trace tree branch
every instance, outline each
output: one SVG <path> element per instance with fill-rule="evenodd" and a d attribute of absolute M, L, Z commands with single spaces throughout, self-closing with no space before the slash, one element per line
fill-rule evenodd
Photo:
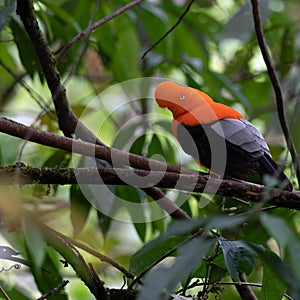
<path fill-rule="evenodd" d="M 288 148 L 292 158 L 294 169 L 296 173 L 298 184 L 300 184 L 300 175 L 299 160 L 298 156 L 288 124 L 286 118 L 284 108 L 284 104 L 282 92 L 279 80 L 268 50 L 263 31 L 261 21 L 259 10 L 259 0 L 251 0 L 253 11 L 253 16 L 255 28 L 256 33 L 259 46 L 268 71 L 269 76 L 272 83 L 276 98 L 277 110 L 279 119 L 285 138 Z"/>
<path fill-rule="evenodd" d="M 215 194 L 215 186 L 220 186 L 216 194 L 221 195 L 245 199 L 255 202 L 265 201 L 268 196 L 269 203 L 278 207 L 282 207 L 300 210 L 300 191 L 295 191 L 291 192 L 274 188 L 267 190 L 264 186 L 248 182 L 240 181 L 212 179 L 208 180 L 208 176 L 204 176 L 195 172 L 192 174 L 182 174 L 166 171 L 132 170 L 130 173 L 128 168 L 102 168 L 98 169 L 94 168 L 79 168 L 75 169 L 69 168 L 34 168 L 18 163 L 17 165 L 9 166 L 0 168 L 0 184 L 74 184 L 121 185 L 130 185 L 135 182 L 134 186 L 139 187 L 144 185 L 144 179 L 147 175 L 147 181 L 149 185 L 161 188 L 174 188 L 181 191 L 202 193 L 206 187 L 205 192 L 209 194 Z M 160 205 L 168 212 L 172 212 L 176 215 L 171 215 L 176 219 L 188 219 L 189 217 L 184 213 L 176 211 L 177 205 L 171 205 L 159 204 L 165 195 L 158 189 L 154 189 L 158 193 L 149 195 Z"/>
<path fill-rule="evenodd" d="M 52 296 L 56 293 L 63 289 L 69 282 L 68 280 L 63 280 L 62 282 L 55 287 L 50 290 L 42 295 L 42 296 L 37 299 L 38 300 L 43 300 L 47 299 Z"/>
<path fill-rule="evenodd" d="M 0 284 L 0 291 L 6 300 L 11 300 L 5 291 Z"/>
<path fill-rule="evenodd" d="M 43 36 L 33 11 L 33 3 L 29 0 L 17 0 L 17 13 L 20 17 L 23 23 L 27 33 L 35 49 L 43 72 L 52 96 L 52 98 L 58 118 L 59 127 L 66 137 L 71 137 L 76 127 L 79 138 L 84 137 L 87 139 L 93 135 L 78 119 L 74 113 L 70 108 L 66 94 L 66 90 L 64 86 L 61 82 L 60 74 L 57 69 L 55 59 L 51 52 L 47 42 Z M 95 139 L 91 139 L 88 141 L 95 141 Z"/>
<path fill-rule="evenodd" d="M 123 166 L 128 164 L 132 167 L 140 169 L 151 170 L 164 170 L 179 173 L 183 172 L 188 173 L 198 173 L 198 172 L 162 162 L 126 152 L 116 149 L 90 143 L 66 137 L 32 128 L 11 120 L 4 117 L 0 117 L 0 132 L 1 132 L 26 140 L 43 145 L 52 147 L 70 152 L 76 153 L 104 160 L 112 163 L 112 156 L 114 159 L 115 167 Z"/>
<path fill-rule="evenodd" d="M 190 216 L 183 210 L 178 207 L 174 202 L 170 201 L 165 201 L 166 196 L 165 195 L 159 188 L 154 187 L 151 187 L 147 188 L 143 188 L 142 190 L 148 194 L 149 196 L 153 198 L 153 200 L 157 202 L 160 206 L 163 209 L 174 219 L 178 220 L 183 219 L 190 219 Z M 165 175 L 162 173 L 157 175 L 161 176 L 158 178 L 160 178 Z M 157 187 L 162 187 L 158 185 Z M 150 174 L 151 173 L 147 174 L 150 175 Z"/>
<path fill-rule="evenodd" d="M 56 56 L 57 60 L 60 60 L 73 45 L 80 40 L 85 36 L 89 35 L 92 31 L 106 23 L 128 10 L 135 6 L 143 1 L 144 0 L 135 0 L 118 9 L 112 13 L 110 15 L 106 16 L 100 20 L 89 26 L 84 30 L 78 34 L 62 48 Z"/>
<path fill-rule="evenodd" d="M 250 287 L 250 286 L 247 281 L 246 277 L 243 273 L 239 273 L 239 277 L 240 279 L 242 284 L 236 284 L 235 286 L 239 294 L 241 295 L 242 299 L 249 300 L 257 300 L 257 298 L 256 296 Z"/>

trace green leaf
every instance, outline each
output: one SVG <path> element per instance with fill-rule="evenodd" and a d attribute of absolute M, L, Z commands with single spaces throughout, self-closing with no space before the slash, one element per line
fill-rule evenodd
<path fill-rule="evenodd" d="M 157 232 L 161 234 L 165 231 L 166 226 L 167 222 L 167 217 L 166 219 L 167 214 L 166 212 L 162 210 L 160 206 L 156 205 L 151 205 L 151 211 L 150 215 L 151 223 L 152 235 L 154 235 L 155 236 Z M 151 198 L 151 197 L 147 195 L 147 201 L 151 204 L 155 201 Z"/>
<path fill-rule="evenodd" d="M 44 162 L 42 167 L 57 168 L 62 167 L 66 167 L 70 161 L 71 157 L 70 153 L 66 151 L 62 150 L 57 150 Z"/>
<path fill-rule="evenodd" d="M 148 147 L 147 157 L 152 157 L 158 160 L 164 160 L 170 163 L 176 163 L 174 145 L 175 144 L 171 144 L 168 136 L 167 136 L 165 130 L 163 133 L 157 134 L 153 134 L 153 135 Z M 158 157 L 162 155 L 162 158 Z"/>
<path fill-rule="evenodd" d="M 10 52 L 12 52 L 7 45 L 4 44 L 6 43 L 0 43 L 0 56 L 2 61 L 6 63 L 4 64 L 12 70 L 16 70 L 17 69 L 17 65 L 15 60 L 14 59 L 14 55 Z M 10 84 L 14 82 L 14 80 L 11 75 L 7 72 L 3 72 L 2 70 L 1 75 L 1 81 L 0 90 L 1 90 L 5 87 L 9 86 Z M 3 103 L 2 104 L 2 108 L 11 98 L 10 96 L 9 98 L 3 99 L 1 100 L 7 100 Z M 4 96 L 3 94 L 2 97 Z"/>
<path fill-rule="evenodd" d="M 253 109 L 249 110 L 247 108 L 247 112 L 250 118 L 257 118 L 262 111 L 262 109 L 264 109 L 268 111 L 270 110 L 269 104 L 267 100 L 270 92 L 270 86 L 271 88 L 270 82 L 271 81 L 267 80 L 257 82 L 256 78 L 250 78 L 246 80 L 245 80 L 241 83 L 241 87 L 245 95 L 250 102 Z M 252 87 L 255 86 L 255 89 Z"/>
<path fill-rule="evenodd" d="M 63 9 L 56 5 L 56 3 L 51 1 L 41 0 L 40 2 L 46 5 L 46 7 L 50 10 L 48 11 L 52 11 L 54 16 L 64 22 L 64 24 L 70 28 L 73 28 L 77 31 L 75 32 L 79 32 L 82 30 L 79 25 L 74 18 L 74 16 L 69 13 L 68 10 Z"/>
<path fill-rule="evenodd" d="M 24 236 L 26 247 L 27 247 L 30 259 L 33 263 L 35 269 L 40 269 L 45 259 L 46 253 L 46 243 L 45 243 L 43 234 L 40 230 L 36 223 L 28 218 L 24 218 L 22 221 L 22 231 Z"/>
<path fill-rule="evenodd" d="M 90 202 L 93 197 L 88 185 L 81 185 L 73 184 L 70 188 L 70 193 L 71 215 L 71 220 L 73 227 L 75 235 L 79 234 L 82 230 L 87 220 L 92 206 Z M 84 157 L 79 161 L 78 167 L 86 167 L 91 166 L 88 164 L 92 162 L 88 159 Z"/>
<path fill-rule="evenodd" d="M 243 104 L 249 113 L 251 113 L 252 109 L 253 109 L 248 99 L 244 94 L 242 90 L 227 77 L 222 74 L 216 72 L 212 72 L 210 71 L 211 74 L 207 76 L 211 76 L 213 79 L 214 83 L 220 85 L 220 87 L 226 88 L 230 93 L 234 99 L 235 102 L 238 102 Z M 218 101 L 220 100 L 216 99 L 214 100 Z"/>
<path fill-rule="evenodd" d="M 44 262 L 40 269 L 35 269 L 37 268 L 32 269 L 32 273 L 35 279 L 35 281 L 39 289 L 42 294 L 46 293 L 55 287 L 63 281 L 63 279 L 59 273 L 59 269 L 61 262 L 59 262 L 55 252 L 51 249 L 47 249 L 47 250 Z M 55 299 L 60 300 L 64 300 L 68 299 L 66 295 L 63 291 L 55 293 Z"/>
<path fill-rule="evenodd" d="M 198 218 L 200 219 L 183 220 L 179 220 L 175 222 L 170 223 L 165 234 L 161 237 L 166 238 L 170 237 L 168 236 L 179 235 L 184 235 L 189 234 L 195 231 L 196 230 L 198 230 L 205 225 L 205 218 Z"/>
<path fill-rule="evenodd" d="M 160 140 L 156 134 L 153 134 L 150 144 L 149 144 L 147 156 L 150 157 L 157 155 L 160 155 L 164 157 L 164 152 L 165 152 L 163 148 L 162 144 Z M 155 158 L 158 159 L 159 159 L 159 157 Z"/>
<path fill-rule="evenodd" d="M 142 2 L 141 5 L 144 8 L 138 11 L 138 15 L 139 19 L 143 25 L 146 34 L 148 39 L 153 43 L 154 43 L 160 38 L 162 34 L 168 30 L 168 26 L 171 26 L 168 19 L 166 15 L 166 11 L 157 6 L 151 4 L 146 2 Z M 161 53 L 166 56 L 169 49 L 167 49 L 166 44 L 170 45 L 170 43 L 173 39 L 171 35 L 168 35 L 163 43 L 158 44 L 154 51 Z M 149 55 L 154 54 L 150 52 Z"/>
<path fill-rule="evenodd" d="M 104 237 L 105 238 L 106 238 L 108 231 L 109 231 L 112 219 L 113 218 L 108 217 L 107 215 L 102 213 L 102 212 L 97 210 L 98 225 Z"/>
<path fill-rule="evenodd" d="M 91 203 L 87 200 L 85 196 L 82 192 L 80 188 L 77 184 L 73 184 L 70 188 L 71 220 L 74 231 L 74 235 L 78 235 L 82 230 L 87 221 L 91 207 Z"/>
<path fill-rule="evenodd" d="M 188 198 L 187 200 L 187 195 L 184 193 L 180 193 L 180 191 L 175 199 L 175 203 L 184 211 L 190 216 L 192 216 L 192 213 L 190 203 Z"/>
<path fill-rule="evenodd" d="M 12 13 L 15 12 L 16 8 L 16 0 L 5 0 L 5 4 L 4 8 L 0 11 L 0 33 L 2 30 L 8 22 Z"/>
<path fill-rule="evenodd" d="M 214 264 L 210 264 L 209 278 L 208 279 L 209 283 L 212 283 L 221 281 L 224 276 L 226 275 L 227 271 L 227 270 L 218 266 Z"/>
<path fill-rule="evenodd" d="M 148 266 L 168 251 L 179 243 L 187 238 L 191 233 L 196 231 L 203 227 L 209 232 L 212 228 L 227 228 L 239 225 L 245 220 L 245 217 L 236 218 L 236 217 L 221 216 L 217 215 L 213 215 L 206 218 L 202 218 L 196 219 L 175 221 L 170 224 L 167 229 L 165 233 L 158 238 L 151 241 L 142 247 L 132 258 L 130 264 L 131 268 L 137 273 L 141 272 Z"/>
<path fill-rule="evenodd" d="M 159 237 L 153 240 L 146 244 L 138 251 L 132 256 L 130 263 L 130 268 L 134 274 L 138 274 L 143 271 L 154 262 L 171 249 L 177 246 L 181 242 L 186 239 L 186 235 L 188 235 L 196 229 L 203 225 L 205 221 L 204 219 L 199 219 L 195 220 L 186 220 L 176 221 L 170 224 L 165 233 Z"/>
<path fill-rule="evenodd" d="M 300 280 L 300 276 L 299 272 L 300 266 L 300 242 L 298 237 L 288 226 L 286 222 L 282 219 L 278 217 L 267 214 L 262 214 L 261 219 L 262 224 L 270 234 L 277 242 L 282 249 L 286 249 L 288 254 L 288 258 L 290 262 L 291 267 L 298 279 Z"/>
<path fill-rule="evenodd" d="M 139 155 L 143 155 L 144 146 L 146 141 L 146 136 L 147 135 L 143 134 L 134 141 L 131 146 L 129 152 L 132 153 Z"/>
<path fill-rule="evenodd" d="M 136 78 L 140 76 L 140 72 L 139 68 L 140 60 L 139 53 L 140 55 L 140 46 L 136 30 L 134 23 L 124 14 L 119 17 L 115 19 L 118 35 L 117 44 L 112 59 L 111 68 L 113 71 L 115 76 L 119 81 L 126 80 L 133 78 Z"/>
<path fill-rule="evenodd" d="M 35 72 L 41 73 L 41 68 L 39 64 L 39 61 L 35 52 L 35 50 L 31 42 L 28 37 L 27 33 L 24 30 L 20 25 L 20 24 L 13 19 L 11 19 L 10 23 L 10 27 L 12 30 L 13 36 L 19 52 L 19 56 L 22 63 L 24 67 L 28 73 L 31 77 L 32 79 Z"/>
<path fill-rule="evenodd" d="M 246 216 L 232 217 L 224 215 L 210 215 L 210 217 L 187 220 L 182 220 L 171 223 L 168 227 L 166 233 L 161 237 L 167 238 L 174 235 L 182 235 L 189 234 L 201 228 L 205 228 L 206 231 L 210 231 L 213 229 L 224 229 L 233 227 L 237 226 L 241 224 L 246 220 Z"/>
<path fill-rule="evenodd" d="M 260 300 L 266 300 L 270 299 L 275 300 L 281 300 L 283 296 L 287 289 L 287 284 L 282 280 L 277 272 L 275 272 L 274 268 L 264 261 L 263 262 L 263 271 L 262 286 L 261 291 Z M 270 251 L 270 256 L 276 254 L 274 254 Z M 269 251 L 269 250 L 266 249 L 266 251 Z"/>
<path fill-rule="evenodd" d="M 74 246 L 66 240 L 59 234 L 58 234 L 47 226 L 43 226 L 43 231 L 45 239 L 49 246 L 53 247 L 65 260 L 69 265 L 71 265 L 74 270 L 77 274 L 80 279 L 82 280 L 92 293 L 97 293 L 102 287 L 98 278 L 85 261 L 83 257 Z"/>
<path fill-rule="evenodd" d="M 274 284 L 272 284 L 271 280 L 279 286 L 275 288 L 277 288 L 279 293 L 282 293 L 285 284 L 289 290 L 289 295 L 295 300 L 300 300 L 300 283 L 293 273 L 290 267 L 285 264 L 275 253 L 266 248 L 262 249 L 261 247 L 257 247 L 257 245 L 252 244 L 253 249 L 259 254 L 260 259 L 262 262 L 263 266 L 267 268 L 266 275 L 272 276 L 267 278 L 263 278 L 263 283 L 266 284 L 266 287 L 263 286 L 262 291 L 262 297 L 264 297 L 270 293 L 271 293 L 270 289 L 273 287 L 274 289 Z M 265 283 L 264 280 L 269 280 Z M 282 282 L 278 282 L 279 279 Z M 273 299 L 272 297 L 267 299 Z"/>
<path fill-rule="evenodd" d="M 245 216 L 234 216 L 220 215 L 216 214 L 214 215 L 210 215 L 210 216 L 206 218 L 206 223 L 205 228 L 208 232 L 209 231 L 213 229 L 221 229 L 223 230 L 229 228 L 235 227 L 240 225 L 247 220 Z"/>
<path fill-rule="evenodd" d="M 117 209 L 116 201 L 114 201 L 115 195 L 115 186 L 89 185 L 80 185 L 80 191 L 85 199 L 83 204 L 85 206 L 84 210 L 87 215 L 87 211 L 89 203 L 93 205 L 97 209 L 98 225 L 105 238 L 110 226 L 112 219 L 111 217 L 113 216 Z M 97 166 L 97 168 L 109 167 L 110 165 L 105 161 L 97 159 L 96 161 L 91 158 L 87 157 L 82 157 L 79 163 L 79 167 L 90 168 Z M 80 178 L 77 177 L 78 182 L 80 182 Z M 88 216 L 85 214 L 84 218 Z"/>
<path fill-rule="evenodd" d="M 248 12 L 251 11 L 251 6 L 250 2 L 246 2 L 245 4 L 240 6 L 238 11 L 230 19 L 226 25 L 226 29 L 225 34 L 237 38 L 241 40 L 246 40 L 252 34 L 253 20 L 252 15 Z M 261 20 L 262 24 L 270 16 L 271 12 L 268 1 L 261 1 L 260 6 L 260 10 Z"/>
<path fill-rule="evenodd" d="M 17 283 L 12 285 L 7 279 L 4 275 L 2 280 L 0 280 L 0 284 L 3 289 L 7 294 L 10 297 L 6 299 L 28 300 L 32 300 L 33 299 L 33 295 L 27 290 L 24 290 L 24 287 L 22 287 L 22 283 L 21 282 L 17 282 Z M 1 297 L 1 299 L 5 299 L 3 298 Z"/>
<path fill-rule="evenodd" d="M 145 239 L 146 233 L 146 218 L 141 199 L 141 195 L 135 187 L 127 186 L 117 186 L 116 189 L 116 195 L 122 199 L 126 201 L 134 203 L 140 205 L 136 205 L 135 204 L 134 209 L 128 209 L 129 215 L 130 213 L 135 228 L 138 234 L 142 241 L 146 240 Z M 138 216 L 139 223 L 135 221 L 137 216 Z"/>
<path fill-rule="evenodd" d="M 257 263 L 257 258 L 258 254 L 245 242 L 241 240 L 236 241 L 232 241 L 228 240 L 221 236 L 217 237 L 216 238 L 222 249 L 226 266 L 230 275 L 235 282 L 240 282 L 238 271 L 248 274 L 251 272 Z"/>
<path fill-rule="evenodd" d="M 7 291 L 7 289 L 4 290 L 6 291 L 8 296 L 9 296 L 9 299 L 27 300 L 31 300 L 33 298 L 27 295 L 26 296 L 24 291 L 22 291 L 22 288 L 18 289 L 15 285 L 11 291 Z M 1 284 L 2 286 L 4 285 L 2 284 Z"/>
<path fill-rule="evenodd" d="M 160 239 L 160 238 L 153 240 L 145 245 L 132 256 L 130 260 L 130 270 L 133 274 L 138 275 L 144 271 L 148 267 L 153 263 L 158 260 L 169 251 L 177 246 L 187 238 L 185 237 L 173 237 L 166 239 Z"/>
<path fill-rule="evenodd" d="M 139 223 L 134 223 L 134 226 L 138 234 L 138 235 L 143 242 L 145 242 L 146 232 L 146 224 L 143 222 Z"/>
<path fill-rule="evenodd" d="M 280 58 L 280 72 L 281 78 L 282 78 L 287 75 L 287 73 L 291 70 L 290 65 L 295 59 L 295 44 L 296 32 L 295 28 L 291 27 L 287 27 L 284 32 L 283 35 L 281 47 Z"/>
<path fill-rule="evenodd" d="M 17 158 L 19 146 L 20 144 L 20 139 L 10 136 L 6 135 L 2 135 L 1 137 L 0 150 L 0 161 L 2 165 L 7 165 L 15 163 Z"/>
<path fill-rule="evenodd" d="M 187 278 L 197 265 L 201 262 L 203 257 L 205 257 L 207 253 L 211 248 L 214 242 L 208 238 L 202 237 L 191 239 L 188 243 L 181 247 L 179 249 L 178 257 L 174 261 L 171 267 L 158 267 L 154 269 L 149 273 L 144 282 L 143 288 L 139 295 L 137 299 L 139 300 L 162 299 L 160 300 L 169 299 L 169 294 L 174 291 L 174 290 L 179 283 Z"/>
<path fill-rule="evenodd" d="M 65 167 L 69 164 L 71 157 L 70 153 L 63 150 L 55 150 L 46 160 L 41 167 L 46 168 L 56 168 Z M 34 193 L 38 198 L 41 194 L 42 196 L 45 194 L 44 185 L 36 184 L 34 188 Z M 55 195 L 57 191 L 59 186 L 58 184 L 54 184 L 51 186 L 54 193 Z"/>
<path fill-rule="evenodd" d="M 182 24 L 182 25 L 177 28 L 178 30 L 175 31 L 175 39 L 174 43 L 178 46 L 174 48 L 179 52 L 181 60 L 186 60 L 184 61 L 189 62 L 193 61 L 188 59 L 190 58 L 193 59 L 197 61 L 199 65 L 201 65 L 207 61 L 207 53 L 206 49 L 204 45 L 204 41 L 199 38 L 199 36 L 195 36 L 193 33 L 192 25 L 191 27 L 186 26 Z M 184 37 L 184 43 L 182 43 L 182 37 Z M 176 23 L 175 19 L 174 20 Z"/>
<path fill-rule="evenodd" d="M 245 70 L 245 64 L 246 66 L 253 56 L 253 54 L 257 46 L 256 39 L 252 38 L 244 43 L 242 48 L 238 49 L 235 53 L 235 54 L 231 59 L 226 65 L 225 75 L 229 76 L 232 75 L 238 74 L 244 71 L 245 72 L 250 72 L 247 70 Z"/>

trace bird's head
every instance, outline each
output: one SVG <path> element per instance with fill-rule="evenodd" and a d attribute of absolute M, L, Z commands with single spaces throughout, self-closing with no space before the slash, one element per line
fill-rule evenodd
<path fill-rule="evenodd" d="M 196 108 L 200 108 L 202 106 L 207 106 L 213 101 L 210 97 L 204 93 L 193 88 L 180 85 L 169 81 L 159 83 L 155 91 L 155 98 L 159 106 L 163 108 L 168 108 L 173 114 L 174 118 L 177 118 L 179 116 L 192 111 Z"/>

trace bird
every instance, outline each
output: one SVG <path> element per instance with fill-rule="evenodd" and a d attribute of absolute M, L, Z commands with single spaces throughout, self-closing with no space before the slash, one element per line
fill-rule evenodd
<path fill-rule="evenodd" d="M 252 181 L 257 182 L 257 177 L 259 183 L 270 182 L 270 178 L 273 178 L 274 185 L 285 190 L 292 191 L 293 187 L 291 183 L 282 170 L 273 159 L 268 146 L 263 136 L 255 126 L 245 119 L 243 115 L 229 106 L 216 102 L 207 94 L 197 89 L 175 83 L 171 81 L 163 81 L 156 86 L 155 93 L 155 99 L 159 107 L 168 109 L 173 113 L 172 130 L 179 143 L 184 151 L 193 157 L 196 162 L 207 168 L 213 173 L 224 175 L 224 178 Z M 269 179 L 265 178 L 266 175 Z"/>

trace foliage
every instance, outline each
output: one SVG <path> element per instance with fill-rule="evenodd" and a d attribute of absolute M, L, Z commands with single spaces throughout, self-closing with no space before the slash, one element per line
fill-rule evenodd
<path fill-rule="evenodd" d="M 254 292 L 259 299 L 282 299 L 287 292 L 294 299 L 300 299 L 299 252 L 299 212 L 280 208 L 273 209 L 267 204 L 256 205 L 237 198 L 215 196 L 201 209 L 198 204 L 201 195 L 184 193 L 177 190 L 165 190 L 166 195 L 181 207 L 193 219 L 173 222 L 144 191 L 133 186 L 86 187 L 81 190 L 78 185 L 36 184 L 23 186 L 2 186 L 0 190 L 0 210 L 6 225 L 1 228 L 0 258 L 3 263 L 0 284 L 11 299 L 34 299 L 56 287 L 66 278 L 71 282 L 67 287 L 55 292 L 51 299 L 88 299 L 103 292 L 101 280 L 105 287 L 129 288 L 138 293 L 137 299 L 168 299 L 175 293 L 195 299 L 237 299 L 241 297 L 230 282 L 240 282 L 240 273 L 246 273 L 249 281 L 261 284 Z M 169 115 L 154 104 L 151 87 L 148 94 L 129 104 L 122 92 L 113 88 L 116 84 L 137 78 L 161 77 L 181 82 L 204 91 L 218 101 L 238 109 L 262 131 L 270 147 L 274 160 L 286 166 L 285 172 L 294 184 L 298 188 L 278 119 L 272 86 L 258 47 L 251 14 L 251 5 L 246 1 L 196 1 L 177 27 L 141 60 L 142 54 L 176 23 L 186 8 L 188 1 L 150 1 L 145 0 L 97 28 L 75 44 L 56 62 L 72 110 L 102 142 L 115 148 L 190 168 L 199 169 L 183 152 L 172 134 Z M 2 115 L 39 129 L 60 134 L 54 106 L 34 47 L 16 11 L 17 0 L 0 1 L 0 102 Z M 266 40 L 279 76 L 285 100 L 286 115 L 298 153 L 300 149 L 299 64 L 299 1 L 293 0 L 261 1 L 261 16 Z M 123 1 L 68 1 L 34 0 L 34 12 L 55 58 L 71 39 L 91 24 L 107 16 L 129 2 Z M 0 164 L 6 166 L 21 161 L 30 167 L 56 168 L 93 166 L 93 162 L 85 162 L 80 156 L 0 134 Z M 112 203 L 116 196 L 137 210 L 111 204 L 104 213 L 101 202 Z M 22 271 L 10 268 L 13 262 L 22 264 Z M 125 95 L 140 95 L 132 86 Z M 106 162 L 96 161 L 97 166 L 108 167 Z M 8 252 L 4 246 L 8 246 L 19 253 Z M 25 287 L 22 283 L 25 278 L 29 281 Z"/>

